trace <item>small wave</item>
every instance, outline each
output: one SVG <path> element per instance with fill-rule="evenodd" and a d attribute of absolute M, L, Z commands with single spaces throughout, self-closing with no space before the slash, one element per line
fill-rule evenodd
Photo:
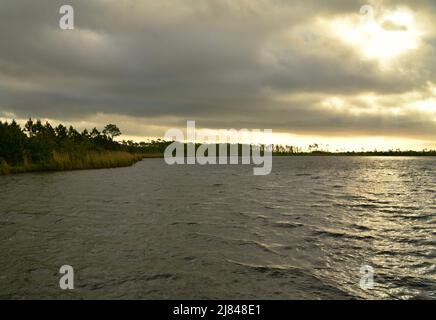
<path fill-rule="evenodd" d="M 310 207 L 313 208 L 322 208 L 326 209 L 327 208 L 331 208 L 331 205 L 329 204 L 311 204 Z"/>
<path fill-rule="evenodd" d="M 268 220 L 271 219 L 271 218 L 262 214 L 254 213 L 256 212 L 251 213 L 245 212 L 238 212 L 239 214 L 240 215 L 247 218 L 256 219 Z"/>
<path fill-rule="evenodd" d="M 270 245 L 253 240 L 249 239 L 241 239 L 227 238 L 222 236 L 203 233 L 193 232 L 188 234 L 195 239 L 200 237 L 205 239 L 203 240 L 209 242 L 214 241 L 218 241 L 224 243 L 228 245 L 232 245 L 236 244 L 240 246 L 253 246 L 258 248 L 265 252 L 272 253 L 272 254 L 282 256 L 280 253 L 273 249 L 272 249 Z"/>
<path fill-rule="evenodd" d="M 15 222 L 5 221 L 0 221 L 0 226 L 8 226 L 17 224 Z"/>
<path fill-rule="evenodd" d="M 421 214 L 417 215 L 413 214 L 414 215 L 396 215 L 396 218 L 398 218 L 412 220 L 426 220 L 433 219 L 434 217 L 434 215 L 430 214 Z"/>
<path fill-rule="evenodd" d="M 283 255 L 273 249 L 268 245 L 264 243 L 259 242 L 254 240 L 238 239 L 232 239 L 230 240 L 238 243 L 241 245 L 252 245 L 257 247 L 266 252 L 272 253 L 276 255 Z"/>
<path fill-rule="evenodd" d="M 368 227 L 363 225 L 357 224 L 350 224 L 349 226 L 355 229 L 357 229 L 361 231 L 369 231 L 372 229 Z"/>
<path fill-rule="evenodd" d="M 351 207 L 358 208 L 368 209 L 369 208 L 380 208 L 380 205 L 379 204 L 369 203 L 362 203 L 360 204 L 352 204 L 348 205 Z"/>
<path fill-rule="evenodd" d="M 268 220 L 271 218 L 264 215 L 256 215 L 255 218 L 258 219 L 264 220 Z"/>
<path fill-rule="evenodd" d="M 290 222 L 286 221 L 276 221 L 278 222 L 274 222 L 273 225 L 274 227 L 285 228 L 295 228 L 300 227 L 305 225 L 301 223 Z"/>
<path fill-rule="evenodd" d="M 325 236 L 335 238 L 343 238 L 361 240 L 371 240 L 376 238 L 374 236 L 366 235 L 362 235 L 348 232 L 338 231 L 340 230 L 324 229 L 317 229 L 313 231 L 314 235 L 319 236 Z"/>
<path fill-rule="evenodd" d="M 186 225 L 196 225 L 200 224 L 198 222 L 188 221 L 177 221 L 173 222 L 169 225 L 183 225 L 181 224 Z"/>
<path fill-rule="evenodd" d="M 285 265 L 260 265 L 241 262 L 229 259 L 225 260 L 230 263 L 256 270 L 263 273 L 268 272 L 278 272 L 276 271 L 282 272 L 291 271 L 296 271 L 303 272 L 303 269 L 300 268 L 295 266 Z"/>
<path fill-rule="evenodd" d="M 318 294 L 320 298 L 334 297 L 336 299 L 350 299 L 354 297 L 353 295 L 333 285 L 328 283 L 313 273 L 299 267 L 290 265 L 280 265 L 276 264 L 272 265 L 262 265 L 246 263 L 228 259 L 226 261 L 230 263 L 265 275 L 276 279 L 287 278 L 286 282 L 290 281 L 292 286 L 298 285 L 298 286 L 310 291 Z"/>
<path fill-rule="evenodd" d="M 345 186 L 343 185 L 333 185 L 332 188 L 339 189 L 345 188 Z"/>
<path fill-rule="evenodd" d="M 280 208 L 281 207 L 275 206 L 271 206 L 267 205 L 263 207 L 266 209 L 271 209 L 272 210 Z"/>

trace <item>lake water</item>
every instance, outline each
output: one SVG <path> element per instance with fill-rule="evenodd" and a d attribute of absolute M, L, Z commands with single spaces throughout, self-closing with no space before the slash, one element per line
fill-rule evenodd
<path fill-rule="evenodd" d="M 162 159 L 146 159 L 128 168 L 14 175 L 0 177 L 0 298 L 147 299 L 203 298 L 280 299 L 419 298 L 436 299 L 436 158 L 321 157 L 273 158 L 272 174 L 268 176 L 253 176 L 252 166 L 167 166 Z M 71 264 L 75 273 L 75 290 L 64 291 L 59 288 L 59 267 Z M 362 275 L 359 270 L 365 264 L 374 269 L 374 288 L 364 290 L 359 285 Z"/>

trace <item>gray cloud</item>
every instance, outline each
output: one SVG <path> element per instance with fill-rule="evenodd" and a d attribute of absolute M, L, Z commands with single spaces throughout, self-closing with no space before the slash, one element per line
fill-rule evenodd
<path fill-rule="evenodd" d="M 281 0 L 233 1 L 214 0 L 192 1 L 75 0 L 70 3 L 75 7 L 76 30 L 62 31 L 58 29 L 59 7 L 65 2 L 56 0 L 2 0 L 0 7 L 0 111 L 24 118 L 28 116 L 72 120 L 91 118 L 98 113 L 155 119 L 176 118 L 181 124 L 188 119 L 198 119 L 206 127 L 248 127 L 269 128 L 291 132 L 327 134 L 378 134 L 427 137 L 436 134 L 433 119 L 411 112 L 395 117 L 385 113 L 357 116 L 345 110 L 334 111 L 318 107 L 324 97 L 339 95 L 351 96 L 369 92 L 380 95 L 392 95 L 424 89 L 429 81 L 436 83 L 434 55 L 435 41 L 430 39 L 411 58 L 404 59 L 392 70 L 381 70 L 376 61 L 362 59 L 353 48 L 335 39 L 317 24 L 318 18 L 327 19 L 348 15 L 358 15 L 360 7 L 367 1 L 287 1 Z M 431 16 L 435 10 L 431 1 L 407 1 L 402 4 Z M 297 101 L 282 101 L 276 96 L 305 94 L 307 98 Z M 381 1 L 380 6 L 399 6 L 398 1 Z"/>

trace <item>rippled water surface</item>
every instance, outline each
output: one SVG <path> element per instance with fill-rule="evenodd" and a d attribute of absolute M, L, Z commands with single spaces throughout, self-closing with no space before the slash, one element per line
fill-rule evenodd
<path fill-rule="evenodd" d="M 146 159 L 129 168 L 29 174 L 0 177 L 0 298 L 137 298 L 144 299 L 167 298 L 275 298 L 280 299 L 299 298 L 333 299 L 364 298 L 436 298 L 436 158 L 295 157 L 273 159 L 273 172 L 268 176 L 254 176 L 251 166 L 167 166 L 162 159 Z M 65 264 L 73 266 L 75 273 L 75 291 L 59 290 L 59 267 Z M 361 265 L 371 265 L 374 269 L 374 289 L 364 291 L 359 286 Z"/>

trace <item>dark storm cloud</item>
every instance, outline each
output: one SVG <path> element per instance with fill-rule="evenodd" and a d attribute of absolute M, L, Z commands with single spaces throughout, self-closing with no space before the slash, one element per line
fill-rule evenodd
<path fill-rule="evenodd" d="M 354 49 L 332 38 L 316 24 L 317 19 L 327 19 L 345 15 L 357 15 L 365 1 L 309 1 L 261 0 L 257 1 L 193 0 L 167 1 L 77 0 L 69 2 L 75 9 L 76 30 L 62 32 L 58 27 L 60 7 L 65 1 L 41 0 L 2 0 L 0 7 L 0 111 L 24 118 L 28 116 L 54 118 L 61 120 L 80 120 L 100 113 L 149 118 L 162 117 L 176 117 L 182 122 L 188 119 L 199 119 L 205 127 L 255 127 L 313 133 L 358 132 L 366 133 L 392 132 L 410 135 L 421 133 L 426 135 L 435 133 L 430 119 L 410 118 L 413 114 L 394 119 L 384 114 L 357 117 L 347 112 L 335 112 L 318 107 L 320 95 L 352 95 L 367 92 L 382 94 L 392 94 L 423 89 L 434 74 L 435 66 L 428 54 L 420 58 L 428 63 L 418 66 L 406 61 L 401 70 L 381 71 L 376 62 L 361 59 Z M 308 98 L 290 102 L 278 101 L 276 95 L 297 95 L 303 93 L 308 94 Z M 405 4 L 416 10 L 430 10 L 431 2 L 419 1 Z M 427 43 L 428 51 L 434 50 L 434 43 Z M 381 4 L 392 6 L 397 2 L 385 1 Z"/>

